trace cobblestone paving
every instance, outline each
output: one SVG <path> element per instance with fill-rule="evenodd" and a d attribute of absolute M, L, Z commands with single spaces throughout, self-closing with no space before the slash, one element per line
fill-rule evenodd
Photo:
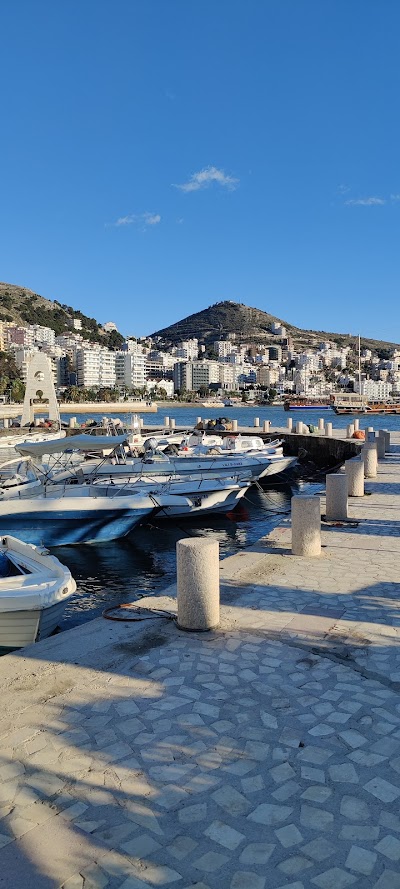
<path fill-rule="evenodd" d="M 50 889 L 143 889 L 176 885 L 185 889 L 343 889 L 352 885 L 365 889 L 400 889 L 400 680 L 398 572 L 400 548 L 400 461 L 397 452 L 381 466 L 378 480 L 367 485 L 372 495 L 351 505 L 351 514 L 361 522 L 356 528 L 326 526 L 322 559 L 302 560 L 288 555 L 289 532 L 285 527 L 244 555 L 228 561 L 221 570 L 224 606 L 220 631 L 205 635 L 180 633 L 172 623 L 153 624 L 140 654 L 132 641 L 113 646 L 126 655 L 117 670 L 110 668 L 110 641 L 105 645 L 103 669 L 87 666 L 83 653 L 78 663 L 62 663 L 49 665 L 19 656 L 3 659 L 1 677 L 7 676 L 7 662 L 21 663 L 21 679 L 9 680 L 3 699 L 3 722 L 0 743 L 0 886 Z"/>

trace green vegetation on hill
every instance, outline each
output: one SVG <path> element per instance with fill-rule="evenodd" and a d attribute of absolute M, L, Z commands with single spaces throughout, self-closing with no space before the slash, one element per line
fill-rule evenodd
<path fill-rule="evenodd" d="M 105 332 L 96 320 L 85 315 L 80 311 L 61 303 L 56 300 L 50 301 L 31 291 L 21 287 L 0 282 L 0 321 L 11 321 L 18 325 L 36 324 L 54 329 L 56 335 L 71 333 L 74 329 L 73 323 L 74 319 L 80 320 L 82 324 L 82 329 L 74 332 L 82 334 L 83 339 L 101 343 L 108 348 L 114 350 L 119 348 L 124 341 L 124 337 L 118 331 Z"/>
<path fill-rule="evenodd" d="M 299 350 L 318 347 L 319 342 L 329 340 L 334 342 L 340 347 L 348 346 L 358 348 L 354 335 L 321 331 L 305 330 L 296 327 L 278 317 L 264 311 L 231 301 L 223 301 L 210 306 L 206 309 L 191 315 L 174 324 L 153 333 L 153 337 L 159 337 L 166 345 L 193 338 L 209 344 L 218 339 L 224 339 L 229 334 L 235 334 L 235 343 L 250 342 L 271 345 L 280 341 L 271 332 L 271 326 L 274 321 L 286 328 L 287 335 L 291 337 L 295 348 Z M 361 337 L 361 347 L 370 349 L 383 357 L 391 350 L 399 348 L 399 344 L 382 341 L 371 338 Z"/>

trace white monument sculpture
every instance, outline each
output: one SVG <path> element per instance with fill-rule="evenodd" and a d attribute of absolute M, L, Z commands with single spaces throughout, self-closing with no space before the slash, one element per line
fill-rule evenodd
<path fill-rule="evenodd" d="M 40 405 L 40 410 L 48 413 L 49 420 L 60 424 L 60 417 L 58 404 L 55 391 L 50 360 L 44 353 L 38 352 L 32 358 L 28 366 L 26 388 L 21 421 L 21 426 L 34 423 L 34 415 L 35 405 Z"/>

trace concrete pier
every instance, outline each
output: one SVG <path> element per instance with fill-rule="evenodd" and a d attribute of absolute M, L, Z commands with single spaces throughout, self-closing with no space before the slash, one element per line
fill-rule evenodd
<path fill-rule="evenodd" d="M 344 473 L 333 473 L 326 476 L 326 520 L 337 521 L 347 520 L 348 516 L 348 479 Z"/>
<path fill-rule="evenodd" d="M 395 433 L 391 454 L 378 468 L 378 480 L 366 481 L 369 496 L 349 503 L 350 526 L 322 526 L 322 553 L 309 571 L 303 558 L 291 554 L 291 530 L 286 520 L 252 547 L 221 562 L 221 627 L 207 634 L 181 633 L 173 620 L 107 621 L 101 618 L 0 659 L 0 681 L 2 689 L 0 879 L 6 889 L 143 889 L 174 886 L 184 889 L 333 889 L 399 889 L 400 711 L 399 584 L 400 536 L 392 518 L 400 512 L 400 435 Z M 176 589 L 140 600 L 140 606 L 176 612 Z"/>

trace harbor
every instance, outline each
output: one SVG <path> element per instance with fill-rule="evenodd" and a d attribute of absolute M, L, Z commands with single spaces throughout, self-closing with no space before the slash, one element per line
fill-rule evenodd
<path fill-rule="evenodd" d="M 377 477 L 365 479 L 365 496 L 349 498 L 348 520 L 322 522 L 322 555 L 312 558 L 292 554 L 289 516 L 245 551 L 225 559 L 220 566 L 221 614 L 219 627 L 207 633 L 184 633 L 175 625 L 176 593 L 174 585 L 139 602 L 148 621 L 100 619 L 0 659 L 3 692 L 1 878 L 4 885 L 28 885 L 42 889 L 102 887 L 136 889 L 152 886 L 263 888 L 351 886 L 397 889 L 400 854 L 398 800 L 400 796 L 399 761 L 400 680 L 398 599 L 400 435 L 392 432 L 390 450 L 379 462 Z M 327 508 L 322 494 L 320 507 L 323 517 Z"/>

